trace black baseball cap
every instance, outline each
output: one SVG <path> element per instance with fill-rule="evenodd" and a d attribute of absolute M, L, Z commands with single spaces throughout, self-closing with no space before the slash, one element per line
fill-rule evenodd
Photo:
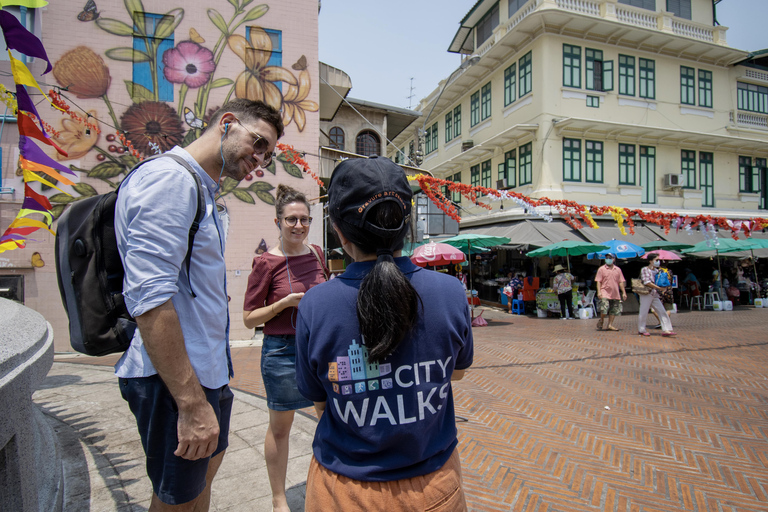
<path fill-rule="evenodd" d="M 406 231 L 409 226 L 409 218 L 411 211 L 412 191 L 403 169 L 392 161 L 383 157 L 346 159 L 335 168 L 331 178 L 328 191 L 329 200 L 328 205 L 330 216 L 361 229 L 386 238 L 393 238 Z M 383 202 L 392 202 L 403 208 L 403 222 L 399 227 L 392 229 L 384 229 L 365 220 L 373 206 Z"/>

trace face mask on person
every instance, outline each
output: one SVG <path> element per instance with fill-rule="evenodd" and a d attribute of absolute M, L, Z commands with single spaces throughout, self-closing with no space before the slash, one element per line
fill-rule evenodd
<path fill-rule="evenodd" d="M 610 258 L 606 258 L 605 260 L 605 264 L 608 265 L 612 265 L 614 262 L 614 260 Z"/>
<path fill-rule="evenodd" d="M 661 263 L 662 262 L 658 260 L 654 260 L 653 264 L 656 268 L 660 267 Z"/>

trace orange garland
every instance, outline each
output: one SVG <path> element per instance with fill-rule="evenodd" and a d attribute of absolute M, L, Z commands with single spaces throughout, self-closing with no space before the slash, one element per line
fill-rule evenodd
<path fill-rule="evenodd" d="M 71 109 L 71 108 L 55 90 L 49 90 L 49 95 L 53 104 L 55 105 L 74 120 L 82 124 L 87 128 L 92 129 L 100 134 L 101 130 L 96 123 L 90 123 L 85 119 Z M 88 119 L 92 116 L 88 115 Z"/>
<path fill-rule="evenodd" d="M 678 227 L 686 225 L 692 226 L 712 224 L 724 230 L 729 230 L 733 239 L 738 239 L 738 233 L 742 231 L 747 238 L 751 235 L 751 231 L 768 227 L 768 218 L 755 217 L 745 221 L 731 221 L 724 217 L 716 217 L 707 215 L 683 216 L 673 212 L 669 213 L 623 208 L 612 206 L 583 205 L 571 200 L 543 198 L 534 199 L 514 191 L 504 191 L 454 182 L 422 174 L 413 177 L 417 181 L 424 192 L 436 206 L 457 221 L 461 220 L 455 205 L 441 192 L 439 187 L 446 187 L 449 191 L 459 193 L 476 204 L 478 195 L 486 195 L 498 198 L 509 198 L 518 200 L 533 207 L 548 206 L 555 208 L 568 224 L 575 229 L 583 229 L 582 221 L 590 227 L 596 226 L 593 216 L 612 215 L 617 223 L 626 222 L 630 234 L 634 234 L 634 216 L 645 222 L 662 226 L 668 235 L 673 222 L 679 222 Z M 480 203 L 482 207 L 491 210 L 492 206 Z"/>
<path fill-rule="evenodd" d="M 297 150 L 292 146 L 288 144 L 277 142 L 276 147 L 281 151 L 288 161 L 302 168 L 303 172 L 310 175 L 320 187 L 324 187 L 324 183 L 320 179 L 317 174 L 312 171 L 308 163 L 302 158 Z"/>

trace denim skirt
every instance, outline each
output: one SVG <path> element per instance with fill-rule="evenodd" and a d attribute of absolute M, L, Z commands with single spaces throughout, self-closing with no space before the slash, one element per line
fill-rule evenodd
<path fill-rule="evenodd" d="M 302 396 L 298 391 L 296 379 L 296 366 L 295 362 L 296 356 L 295 335 L 265 335 L 263 339 L 261 359 L 261 373 L 267 396 L 267 404 L 269 409 L 280 411 L 287 411 L 310 407 L 314 404 Z"/>

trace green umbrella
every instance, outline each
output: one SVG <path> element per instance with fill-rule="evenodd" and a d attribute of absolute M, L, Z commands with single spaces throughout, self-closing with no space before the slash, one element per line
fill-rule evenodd
<path fill-rule="evenodd" d="M 680 243 L 668 240 L 658 240 L 639 245 L 648 251 L 649 250 L 663 249 L 668 250 L 678 250 L 692 248 L 693 244 Z"/>
<path fill-rule="evenodd" d="M 487 235 L 466 233 L 468 234 L 460 234 L 454 237 L 439 241 L 458 248 L 466 253 L 471 254 L 473 248 L 481 247 L 486 248 L 502 245 L 509 243 L 512 239 L 505 237 L 500 237 Z M 471 291 L 473 288 L 473 280 L 471 264 L 472 259 L 469 257 L 470 287 Z"/>
<path fill-rule="evenodd" d="M 715 250 L 718 263 L 718 273 L 722 281 L 722 276 L 720 270 L 719 254 L 724 254 L 749 250 L 752 256 L 753 269 L 755 274 L 755 280 L 760 281 L 756 270 L 754 254 L 754 249 L 768 249 L 768 240 L 764 239 L 758 239 L 752 238 L 735 240 L 731 238 L 720 238 L 718 247 L 710 242 L 711 245 L 707 246 L 707 242 L 703 241 L 697 244 L 693 248 L 680 251 L 683 253 L 689 253 L 706 252 Z"/>
<path fill-rule="evenodd" d="M 597 244 L 585 241 L 565 240 L 529 252 L 525 255 L 529 257 L 556 256 L 565 256 L 567 260 L 568 270 L 570 273 L 570 265 L 569 256 L 576 256 L 610 249 L 609 245 Z"/>

